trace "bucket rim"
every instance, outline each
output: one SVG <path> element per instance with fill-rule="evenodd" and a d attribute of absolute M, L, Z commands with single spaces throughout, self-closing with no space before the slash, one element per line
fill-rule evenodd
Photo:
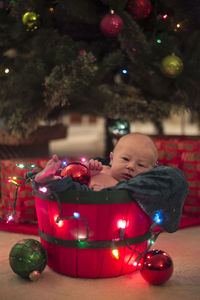
<path fill-rule="evenodd" d="M 93 191 L 84 191 L 68 190 L 61 192 L 57 193 L 53 191 L 49 191 L 48 193 L 43 193 L 35 189 L 34 190 L 34 196 L 45 200 L 54 201 L 58 201 L 58 197 L 60 203 L 66 203 L 87 204 L 115 204 L 135 202 L 131 197 L 128 191 L 124 190 L 115 190 Z"/>

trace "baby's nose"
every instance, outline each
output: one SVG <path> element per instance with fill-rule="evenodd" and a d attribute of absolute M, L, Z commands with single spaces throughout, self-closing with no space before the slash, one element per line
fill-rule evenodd
<path fill-rule="evenodd" d="M 129 162 L 128 166 L 127 164 L 127 169 L 132 170 L 134 171 L 136 168 L 136 163 L 134 162 Z"/>

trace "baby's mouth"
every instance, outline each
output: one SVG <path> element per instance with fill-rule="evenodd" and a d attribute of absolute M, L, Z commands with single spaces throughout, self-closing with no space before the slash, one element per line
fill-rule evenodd
<path fill-rule="evenodd" d="M 133 176 L 127 173 L 126 173 L 122 175 L 123 178 L 127 180 L 131 179 L 132 177 Z"/>

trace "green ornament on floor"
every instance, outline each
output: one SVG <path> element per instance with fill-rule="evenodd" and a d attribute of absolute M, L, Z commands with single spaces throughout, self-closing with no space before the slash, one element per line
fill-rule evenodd
<path fill-rule="evenodd" d="M 43 271 L 47 263 L 48 257 L 46 250 L 42 244 L 38 241 L 33 239 L 25 239 L 18 241 L 13 247 L 10 252 L 9 257 L 10 266 L 14 272 L 23 278 L 28 278 L 32 280 L 36 280 L 39 279 L 38 273 L 39 271 L 39 274 Z M 32 276 L 36 271 L 37 275 L 38 276 Z"/>

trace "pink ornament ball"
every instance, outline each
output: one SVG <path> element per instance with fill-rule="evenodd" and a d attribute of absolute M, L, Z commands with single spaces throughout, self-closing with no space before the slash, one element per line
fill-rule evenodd
<path fill-rule="evenodd" d="M 119 15 L 115 14 L 106 14 L 101 21 L 100 26 L 101 31 L 107 36 L 115 36 L 119 34 L 122 30 L 124 25 L 124 23 L 122 19 Z"/>
<path fill-rule="evenodd" d="M 143 263 L 140 272 L 143 278 L 149 283 L 155 285 L 159 285 L 165 283 L 171 276 L 173 272 L 173 264 L 172 260 L 169 255 L 165 252 L 161 250 L 151 250 L 146 253 L 143 258 Z"/>

